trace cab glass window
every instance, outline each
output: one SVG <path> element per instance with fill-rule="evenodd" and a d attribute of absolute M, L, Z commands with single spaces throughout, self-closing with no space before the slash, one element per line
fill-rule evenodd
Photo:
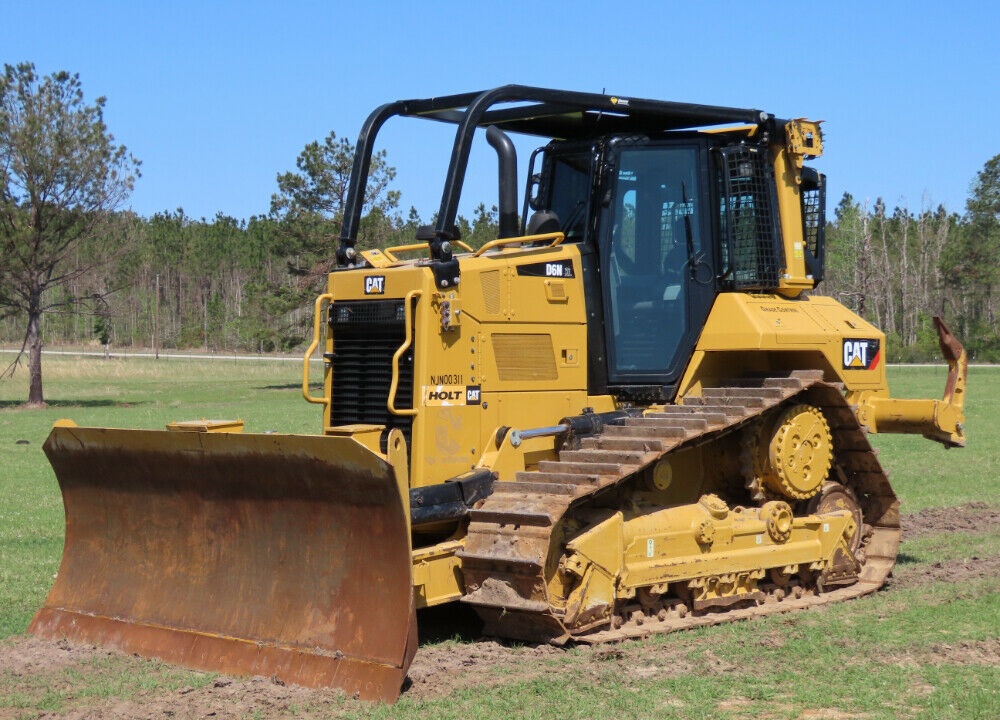
<path fill-rule="evenodd" d="M 629 375 L 662 376 L 670 367 L 686 329 L 687 315 L 685 302 L 689 260 L 702 249 L 699 206 L 698 153 L 695 147 L 639 145 L 621 150 L 611 195 L 610 215 L 612 224 L 606 255 L 612 373 L 625 380 Z"/>

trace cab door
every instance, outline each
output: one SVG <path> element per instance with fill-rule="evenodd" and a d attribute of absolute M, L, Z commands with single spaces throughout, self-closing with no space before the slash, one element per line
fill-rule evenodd
<path fill-rule="evenodd" d="M 600 227 L 600 242 L 609 386 L 658 386 L 660 399 L 669 400 L 690 356 L 715 294 L 715 273 L 712 264 L 709 172 L 707 146 L 696 140 L 664 141 L 636 141 L 632 139 L 609 143 Z"/>

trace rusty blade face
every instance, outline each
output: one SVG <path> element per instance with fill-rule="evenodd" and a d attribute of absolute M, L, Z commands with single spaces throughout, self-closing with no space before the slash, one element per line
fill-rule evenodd
<path fill-rule="evenodd" d="M 229 434 L 56 427 L 43 446 L 61 486 L 66 514 L 66 539 L 60 571 L 46 603 L 33 620 L 29 632 L 48 638 L 66 637 L 106 645 L 192 667 L 225 673 L 266 675 L 309 687 L 333 686 L 365 699 L 396 700 L 416 646 L 408 522 L 393 470 L 384 460 L 351 439 L 316 436 Z"/>

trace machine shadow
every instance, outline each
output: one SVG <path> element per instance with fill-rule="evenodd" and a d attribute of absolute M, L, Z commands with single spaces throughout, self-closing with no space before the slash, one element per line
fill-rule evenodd
<path fill-rule="evenodd" d="M 455 640 L 461 642 L 474 642 L 482 637 L 483 622 L 470 606 L 455 602 L 418 610 L 417 615 L 418 620 L 419 646 L 441 642 L 447 640 Z"/>

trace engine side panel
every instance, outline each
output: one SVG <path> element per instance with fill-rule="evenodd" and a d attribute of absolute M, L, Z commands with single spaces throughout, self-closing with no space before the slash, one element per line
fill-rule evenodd
<path fill-rule="evenodd" d="M 331 273 L 329 287 L 335 314 L 339 303 L 398 302 L 410 294 L 413 330 L 410 346 L 399 361 L 412 363 L 412 389 L 398 390 L 394 407 L 410 414 L 410 486 L 420 487 L 443 482 L 477 466 L 485 454 L 496 450 L 495 435 L 500 426 L 528 428 L 551 425 L 596 403 L 588 394 L 587 321 L 580 252 L 576 244 L 550 248 L 506 249 L 475 256 L 460 254 L 461 282 L 446 289 L 435 288 L 432 272 L 417 262 Z M 387 358 L 378 369 L 373 358 L 348 385 L 332 370 L 336 362 L 327 364 L 325 391 L 336 407 L 338 395 L 356 393 L 377 374 L 387 388 L 393 367 Z M 338 343 L 335 323 L 327 345 L 328 357 L 349 351 L 346 342 Z M 329 435 L 336 424 L 328 411 L 324 426 Z M 382 407 L 382 417 L 396 423 L 399 417 Z M 379 423 L 376 418 L 348 419 L 352 423 Z M 597 410 L 612 410 L 609 397 Z M 405 339 L 400 328 L 397 343 Z"/>
<path fill-rule="evenodd" d="M 777 370 L 822 369 L 826 381 L 843 383 L 848 391 L 888 393 L 883 352 L 885 337 L 881 331 L 831 298 L 819 296 L 791 299 L 769 294 L 723 293 L 717 298 L 679 388 L 678 396 L 700 395 L 703 387 L 715 385 L 727 378 Z"/>

